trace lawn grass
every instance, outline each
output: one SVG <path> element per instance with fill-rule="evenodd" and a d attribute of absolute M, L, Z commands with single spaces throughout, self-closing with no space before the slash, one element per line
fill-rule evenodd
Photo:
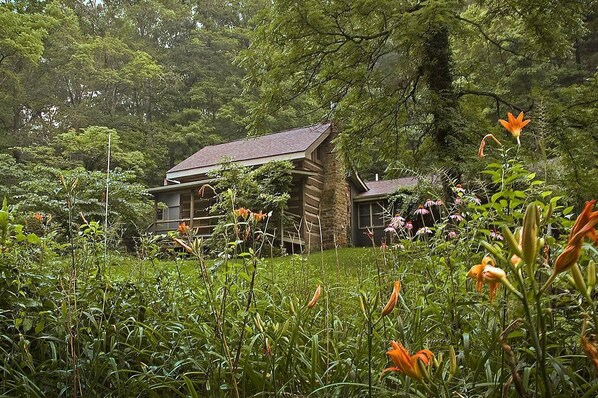
<path fill-rule="evenodd" d="M 337 283 L 346 286 L 356 286 L 374 278 L 377 274 L 375 264 L 377 255 L 382 262 L 379 254 L 371 248 L 341 248 L 303 255 L 295 254 L 276 257 L 272 256 L 265 258 L 258 268 L 258 283 L 269 284 L 276 283 L 281 289 L 296 291 L 319 284 Z M 199 282 L 199 265 L 198 260 L 185 256 L 174 259 L 163 259 L 152 262 L 148 260 L 143 260 L 130 256 L 116 255 L 110 258 L 107 274 L 110 280 L 120 282 L 128 282 L 132 283 L 149 280 L 161 273 L 180 273 L 182 278 L 195 282 Z M 207 267 L 213 267 L 217 265 L 219 260 L 209 259 Z"/>

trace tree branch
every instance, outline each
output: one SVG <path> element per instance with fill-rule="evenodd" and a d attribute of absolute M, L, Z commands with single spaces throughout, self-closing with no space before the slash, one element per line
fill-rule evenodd
<path fill-rule="evenodd" d="M 490 92 L 462 89 L 456 94 L 460 97 L 467 95 L 474 95 L 490 97 L 494 99 L 498 102 L 502 103 L 520 112 L 524 112 L 524 109 L 514 104 L 509 102 L 501 97 L 497 94 Z M 532 108 L 530 107 L 528 110 Z"/>

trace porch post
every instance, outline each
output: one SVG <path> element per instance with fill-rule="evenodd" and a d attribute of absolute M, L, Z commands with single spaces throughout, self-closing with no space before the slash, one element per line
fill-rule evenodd
<path fill-rule="evenodd" d="M 154 203 L 153 218 L 152 232 L 155 234 L 157 231 L 157 214 L 158 208 L 157 204 L 158 204 L 156 199 L 154 199 Z"/>
<path fill-rule="evenodd" d="M 283 248 L 284 246 L 284 240 L 283 242 L 284 236 L 284 231 L 283 227 L 284 223 L 283 224 L 284 216 L 284 209 L 281 210 L 280 230 L 280 247 Z"/>
<path fill-rule="evenodd" d="M 190 225 L 189 225 L 191 229 L 193 228 L 194 220 L 195 209 L 194 206 L 194 193 L 193 188 L 190 192 Z"/>

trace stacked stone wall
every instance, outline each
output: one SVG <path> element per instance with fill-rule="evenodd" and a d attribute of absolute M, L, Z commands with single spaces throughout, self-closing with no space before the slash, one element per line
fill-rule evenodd
<path fill-rule="evenodd" d="M 323 170 L 324 189 L 322 193 L 320 219 L 322 230 L 322 240 L 323 248 L 327 249 L 337 246 L 343 247 L 348 245 L 350 241 L 351 221 L 350 215 L 351 201 L 350 187 L 347 179 L 343 163 L 334 150 L 334 145 L 332 142 L 338 133 L 336 126 L 332 125 L 332 132 L 321 145 Z"/>

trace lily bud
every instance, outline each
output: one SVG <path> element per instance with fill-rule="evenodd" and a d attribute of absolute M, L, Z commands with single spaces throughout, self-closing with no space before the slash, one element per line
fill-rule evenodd
<path fill-rule="evenodd" d="M 389 300 L 383 309 L 381 315 L 381 317 L 383 317 L 389 314 L 390 314 L 395 307 L 397 303 L 399 295 L 401 285 L 400 281 L 395 281 L 394 284 L 393 290 L 392 292 Z"/>
<path fill-rule="evenodd" d="M 292 315 L 296 315 L 296 312 L 294 304 L 292 299 L 290 300 L 289 301 L 289 309 Z"/>
<path fill-rule="evenodd" d="M 520 258 L 524 256 L 523 255 L 521 247 L 519 244 L 518 239 L 512 234 L 510 230 L 507 226 L 503 226 L 502 228 L 502 232 L 505 239 L 510 249 L 516 256 Z"/>
<path fill-rule="evenodd" d="M 522 236 L 522 249 L 523 255 L 522 257 L 526 264 L 531 267 L 535 264 L 537 252 L 537 236 L 538 222 L 537 215 L 538 211 L 537 207 L 534 203 L 530 203 L 527 208 L 523 221 Z"/>
<path fill-rule="evenodd" d="M 256 313 L 255 318 L 254 316 L 254 321 L 257 328 L 261 333 L 264 333 L 263 323 L 262 322 L 259 313 Z"/>
<path fill-rule="evenodd" d="M 449 349 L 450 369 L 449 367 L 450 373 L 451 375 L 455 375 L 457 371 L 457 360 L 455 351 L 453 346 L 450 346 Z"/>
<path fill-rule="evenodd" d="M 596 284 L 596 263 L 592 260 L 591 260 L 588 265 L 587 273 L 588 275 L 588 288 L 591 290 L 589 291 L 593 290 L 593 289 Z"/>
<path fill-rule="evenodd" d="M 574 264 L 571 269 L 571 272 L 575 285 L 580 292 L 585 295 L 587 294 L 587 288 L 581 271 L 578 265 Z"/>
<path fill-rule="evenodd" d="M 308 303 L 307 308 L 311 308 L 314 307 L 320 297 L 322 292 L 322 288 L 319 284 L 310 302 Z"/>
<path fill-rule="evenodd" d="M 428 370 L 428 366 L 424 363 L 422 359 L 418 357 L 416 361 L 417 362 L 417 366 L 422 379 L 429 382 L 430 380 L 430 376 Z"/>
<path fill-rule="evenodd" d="M 360 295 L 359 293 L 359 302 L 360 308 L 363 314 L 366 319 L 368 318 L 368 312 L 366 311 L 365 298 L 362 292 Z"/>

